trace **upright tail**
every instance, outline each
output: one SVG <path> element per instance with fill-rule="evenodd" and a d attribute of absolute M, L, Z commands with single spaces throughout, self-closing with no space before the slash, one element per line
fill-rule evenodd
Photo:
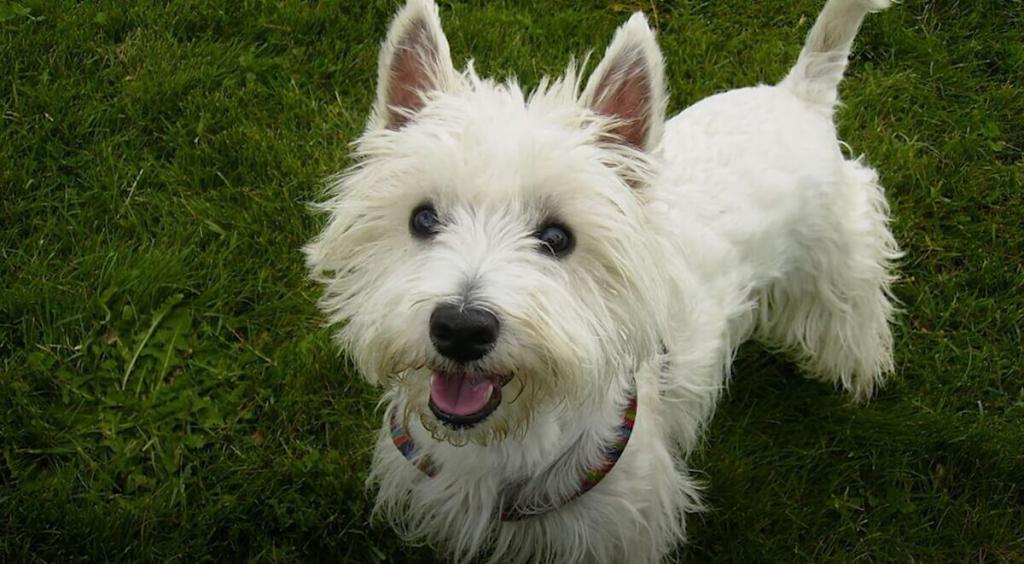
<path fill-rule="evenodd" d="M 846 68 L 851 46 L 865 15 L 870 12 L 883 10 L 889 6 L 891 0 L 828 0 L 809 33 L 798 60 L 787 76 L 779 85 L 790 90 L 799 97 L 830 113 L 838 100 L 837 88 Z"/>

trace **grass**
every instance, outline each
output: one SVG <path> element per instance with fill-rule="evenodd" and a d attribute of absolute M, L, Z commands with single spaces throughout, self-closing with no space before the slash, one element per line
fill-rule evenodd
<path fill-rule="evenodd" d="M 299 248 L 319 227 L 305 204 L 317 198 L 321 178 L 347 165 L 347 143 L 359 132 L 372 98 L 377 44 L 395 7 L 394 2 L 72 2 L 0 1 L 0 485 L 0 561 L 139 560 L 432 561 L 429 549 L 404 546 L 388 529 L 367 524 L 370 499 L 363 490 L 376 415 L 373 390 L 357 380 L 332 346 L 314 304 L 318 290 L 305 279 Z M 907 253 L 896 292 L 906 308 L 897 332 L 897 375 L 870 406 L 856 406 L 826 386 L 802 379 L 789 364 L 748 344 L 741 352 L 733 384 L 694 463 L 708 481 L 709 513 L 689 519 L 692 542 L 675 556 L 702 561 L 1024 561 L 1024 88 L 1024 7 L 1020 0 L 908 1 L 869 18 L 857 44 L 838 119 L 843 137 L 881 171 L 893 208 L 893 230 Z M 780 79 L 794 60 L 820 1 L 658 2 L 654 16 L 668 64 L 673 111 L 722 89 Z M 473 55 L 480 71 L 533 84 L 591 48 L 602 48 L 636 4 L 605 2 L 448 2 L 441 9 L 457 62 Z"/>

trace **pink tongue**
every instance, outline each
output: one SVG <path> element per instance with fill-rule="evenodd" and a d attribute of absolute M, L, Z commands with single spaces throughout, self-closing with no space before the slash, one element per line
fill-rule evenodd
<path fill-rule="evenodd" d="M 458 376 L 447 376 L 434 371 L 431 378 L 431 398 L 436 407 L 449 414 L 462 416 L 474 414 L 482 410 L 489 400 L 493 391 L 494 385 L 492 381 L 486 378 L 474 378 Z"/>

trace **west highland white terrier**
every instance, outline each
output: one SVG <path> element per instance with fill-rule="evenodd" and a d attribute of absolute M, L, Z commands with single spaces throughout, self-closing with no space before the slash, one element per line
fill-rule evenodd
<path fill-rule="evenodd" d="M 364 134 L 353 144 L 356 163 L 333 180 L 326 227 L 304 250 L 312 277 L 325 286 L 321 305 L 366 380 L 384 387 L 382 424 L 369 482 L 377 491 L 376 511 L 409 540 L 430 544 L 456 561 L 654 562 L 684 539 L 684 516 L 701 508 L 698 486 L 686 462 L 728 380 L 733 352 L 748 336 L 793 355 L 809 376 L 838 384 L 863 400 L 892 368 L 890 269 L 899 252 L 888 227 L 888 207 L 876 173 L 861 161 L 843 158 L 832 116 L 853 39 L 866 13 L 887 7 L 888 0 L 828 0 L 790 73 L 777 85 L 737 89 L 702 100 L 666 122 L 663 60 L 654 34 L 640 12 L 622 26 L 584 87 L 577 67 L 526 94 L 515 81 L 497 82 L 454 68 L 433 1 L 410 0 L 394 19 L 381 50 L 375 106 Z"/>

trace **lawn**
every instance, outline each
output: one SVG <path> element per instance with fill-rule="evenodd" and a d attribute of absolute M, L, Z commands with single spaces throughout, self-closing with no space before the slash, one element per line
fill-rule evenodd
<path fill-rule="evenodd" d="M 387 528 L 368 523 L 371 499 L 363 489 L 376 424 L 375 391 L 359 381 L 333 346 L 315 305 L 319 289 L 306 280 L 299 248 L 323 222 L 306 205 L 319 198 L 323 177 L 348 165 L 348 144 L 360 131 L 373 96 L 377 49 L 396 2 L 67 2 L 20 0 L 0 6 L 0 561 L 138 560 L 433 561 L 430 549 L 404 546 Z M 693 464 L 707 482 L 708 513 L 688 519 L 692 543 L 677 552 L 678 560 L 1024 562 L 1024 5 L 1020 0 L 908 1 L 868 20 L 857 42 L 837 119 L 844 139 L 879 170 L 893 208 L 893 230 L 907 254 L 895 290 L 905 309 L 897 327 L 897 373 L 872 403 L 856 406 L 826 385 L 805 380 L 785 361 L 750 344 L 741 349 L 732 386 Z M 473 56 L 479 71 L 533 85 L 591 48 L 602 49 L 630 11 L 643 6 L 660 31 L 674 112 L 713 92 L 783 77 L 821 5 L 820 0 L 743 0 L 656 2 L 479 2 L 443 1 L 441 12 L 457 63 Z"/>

